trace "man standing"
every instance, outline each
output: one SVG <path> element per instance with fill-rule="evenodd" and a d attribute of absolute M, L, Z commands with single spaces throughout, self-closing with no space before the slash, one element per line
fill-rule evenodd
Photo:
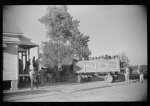
<path fill-rule="evenodd" d="M 127 64 L 125 71 L 125 79 L 128 84 L 129 82 L 129 78 L 130 70 L 128 65 Z"/>
<path fill-rule="evenodd" d="M 34 55 L 32 60 L 33 66 L 33 68 L 36 69 L 36 63 Z"/>
<path fill-rule="evenodd" d="M 26 61 L 26 72 L 24 73 L 29 73 L 31 63 L 30 62 L 30 58 L 29 61 Z"/>
<path fill-rule="evenodd" d="M 143 68 L 139 66 L 138 67 L 138 71 L 140 78 L 140 82 L 142 82 L 143 84 L 144 80 L 144 75 Z"/>
<path fill-rule="evenodd" d="M 29 71 L 31 63 L 31 59 L 30 58 L 28 62 L 27 60 L 27 68 Z"/>
<path fill-rule="evenodd" d="M 39 67 L 39 59 L 37 58 L 35 62 L 36 64 L 36 68 L 38 71 Z"/>
<path fill-rule="evenodd" d="M 42 67 L 40 71 L 39 70 L 40 77 L 39 75 L 40 79 L 39 77 L 40 81 L 40 84 L 43 85 L 44 85 L 45 81 L 44 82 L 45 77 L 44 79 L 45 75 L 45 71 L 43 67 Z"/>
<path fill-rule="evenodd" d="M 21 59 L 19 59 L 19 60 L 19 74 L 22 74 L 23 72 L 22 66 L 23 68 L 22 63 Z"/>
<path fill-rule="evenodd" d="M 38 89 L 37 74 L 39 74 L 33 69 L 28 73 L 30 74 L 31 86 L 31 90 L 33 89 L 34 83 L 37 89 Z"/>

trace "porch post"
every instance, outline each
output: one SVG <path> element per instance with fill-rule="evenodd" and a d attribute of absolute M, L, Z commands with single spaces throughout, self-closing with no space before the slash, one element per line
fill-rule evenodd
<path fill-rule="evenodd" d="M 23 52 L 21 52 L 21 58 L 23 61 Z"/>
<path fill-rule="evenodd" d="M 30 49 L 28 49 L 28 61 L 30 58 Z"/>
<path fill-rule="evenodd" d="M 27 50 L 26 48 L 25 55 L 25 69 L 26 67 L 27 63 L 26 65 L 27 57 Z"/>

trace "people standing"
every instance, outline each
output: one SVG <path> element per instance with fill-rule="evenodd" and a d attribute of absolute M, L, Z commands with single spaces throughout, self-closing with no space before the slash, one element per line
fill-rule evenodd
<path fill-rule="evenodd" d="M 34 84 L 38 90 L 38 86 L 37 75 L 38 74 L 36 70 L 35 72 L 35 69 L 33 69 L 28 73 L 30 74 L 31 86 L 31 90 L 33 90 Z"/>
<path fill-rule="evenodd" d="M 140 81 L 141 82 L 143 83 L 144 81 L 144 75 L 143 68 L 140 66 L 138 66 L 138 71 L 139 75 L 140 79 L 139 77 Z"/>
<path fill-rule="evenodd" d="M 125 71 L 125 80 L 128 84 L 130 80 L 129 78 L 130 74 L 130 70 L 128 65 L 127 64 Z"/>

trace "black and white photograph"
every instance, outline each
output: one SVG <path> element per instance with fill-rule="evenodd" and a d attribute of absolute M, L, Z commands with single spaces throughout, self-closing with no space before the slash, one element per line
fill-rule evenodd
<path fill-rule="evenodd" d="M 144 5 L 3 5 L 2 19 L 3 23 L 2 42 L 3 50 L 3 66 L 2 77 L 3 101 L 6 102 L 140 102 L 147 101 L 147 54 L 147 7 Z"/>

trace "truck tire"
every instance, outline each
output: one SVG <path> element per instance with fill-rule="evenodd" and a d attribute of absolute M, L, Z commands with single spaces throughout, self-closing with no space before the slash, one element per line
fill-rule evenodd
<path fill-rule="evenodd" d="M 79 75 L 78 74 L 75 78 L 75 82 L 80 83 L 81 81 L 81 76 Z"/>
<path fill-rule="evenodd" d="M 111 83 L 113 82 L 113 77 L 111 75 L 107 75 L 105 78 L 105 81 Z"/>

